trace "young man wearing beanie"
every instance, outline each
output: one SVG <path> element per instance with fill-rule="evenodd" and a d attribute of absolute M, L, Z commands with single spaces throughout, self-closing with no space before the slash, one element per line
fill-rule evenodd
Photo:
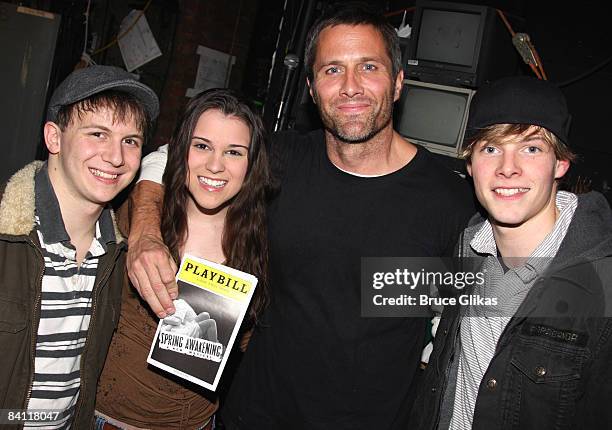
<path fill-rule="evenodd" d="M 569 116 L 565 100 L 559 89 L 547 82 L 527 77 L 509 77 L 482 87 L 473 99 L 464 148 L 468 171 L 473 180 L 477 197 L 486 212 L 486 218 L 475 216 L 459 241 L 458 250 L 464 269 L 483 273 L 486 282 L 462 293 L 492 299 L 489 306 L 480 304 L 449 306 L 444 309 L 420 395 L 413 410 L 411 429 L 488 429 L 609 428 L 612 424 L 612 367 L 612 321 L 609 303 L 612 274 L 612 212 L 603 196 L 595 192 L 578 196 L 558 189 L 558 181 L 564 176 L 574 156 L 568 146 L 567 127 Z"/>
<path fill-rule="evenodd" d="M 22 424 L 16 419 L 24 419 L 26 428 L 40 427 L 47 420 L 45 428 L 90 428 L 94 410 L 96 386 L 113 332 L 119 318 L 122 285 L 124 277 L 125 245 L 108 203 L 131 182 L 139 168 L 142 148 L 149 123 L 158 115 L 159 105 L 156 94 L 122 69 L 108 66 L 93 66 L 72 72 L 58 87 L 51 98 L 43 131 L 49 157 L 47 162 L 34 161 L 13 175 L 0 193 L 0 394 L 1 424 Z M 43 415 L 35 410 L 48 410 Z"/>

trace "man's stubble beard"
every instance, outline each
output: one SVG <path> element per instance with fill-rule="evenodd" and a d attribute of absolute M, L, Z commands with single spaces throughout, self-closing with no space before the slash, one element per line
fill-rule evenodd
<path fill-rule="evenodd" d="M 366 142 L 373 138 L 391 123 L 393 110 L 393 98 L 394 92 L 393 87 L 381 102 L 379 110 L 370 112 L 364 122 L 361 133 L 350 133 L 346 128 L 351 126 L 346 124 L 342 124 L 338 117 L 330 114 L 324 109 L 315 87 L 313 86 L 312 91 L 313 97 L 323 124 L 325 129 L 331 133 L 336 139 L 344 143 L 354 144 L 358 144 Z"/>

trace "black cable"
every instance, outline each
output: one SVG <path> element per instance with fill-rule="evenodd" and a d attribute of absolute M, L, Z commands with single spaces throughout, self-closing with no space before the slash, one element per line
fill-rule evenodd
<path fill-rule="evenodd" d="M 294 45 L 298 27 L 299 27 L 299 21 L 300 21 L 304 5 L 305 0 L 300 0 L 300 5 L 297 14 L 292 17 L 293 19 L 292 25 L 293 27 L 293 31 L 288 44 L 287 45 L 288 49 L 286 49 L 286 52 L 290 52 L 290 51 L 294 50 L 295 46 Z"/>
<path fill-rule="evenodd" d="M 575 77 L 565 81 L 555 84 L 559 87 L 565 87 L 573 84 L 593 74 L 606 66 L 612 59 L 612 55 L 604 60 L 600 63 L 590 69 Z"/>

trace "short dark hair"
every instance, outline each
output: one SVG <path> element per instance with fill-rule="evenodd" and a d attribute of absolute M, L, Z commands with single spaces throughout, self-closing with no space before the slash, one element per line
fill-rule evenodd
<path fill-rule="evenodd" d="M 387 52 L 392 64 L 392 74 L 395 78 L 402 67 L 401 62 L 401 51 L 399 43 L 399 38 L 396 31 L 386 18 L 367 4 L 362 2 L 345 2 L 334 5 L 317 20 L 310 29 L 307 36 L 304 58 L 304 66 L 307 77 L 312 82 L 314 77 L 314 73 L 313 69 L 320 32 L 328 27 L 340 25 L 349 25 L 353 26 L 362 25 L 371 25 L 380 33 L 383 39 Z"/>
<path fill-rule="evenodd" d="M 147 136 L 150 120 L 144 107 L 137 97 L 127 92 L 119 90 L 110 89 L 94 94 L 87 98 L 71 104 L 62 106 L 58 111 L 56 121 L 61 130 L 65 130 L 76 117 L 81 118 L 87 112 L 94 112 L 103 108 L 107 108 L 113 111 L 113 122 L 124 121 L 124 118 L 131 116 L 145 139 Z"/>

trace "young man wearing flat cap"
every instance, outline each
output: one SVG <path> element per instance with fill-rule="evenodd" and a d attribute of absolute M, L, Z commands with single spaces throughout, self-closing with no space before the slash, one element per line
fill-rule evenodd
<path fill-rule="evenodd" d="M 0 406 L 2 423 L 39 429 L 42 420 L 47 421 L 45 428 L 90 428 L 93 417 L 97 382 L 113 332 L 119 318 L 125 256 L 124 240 L 116 226 L 109 202 L 131 182 L 139 168 L 142 148 L 149 123 L 158 115 L 159 103 L 156 94 L 122 69 L 108 66 L 94 66 L 74 71 L 56 89 L 50 101 L 43 133 L 49 156 L 48 162 L 34 161 L 13 175 L 0 194 L 0 343 Z M 35 410 L 49 410 L 42 414 Z"/>
<path fill-rule="evenodd" d="M 574 156 L 568 146 L 567 127 L 569 116 L 563 93 L 552 84 L 529 77 L 509 77 L 482 87 L 472 101 L 464 149 L 469 174 L 473 179 L 477 198 L 486 212 L 486 218 L 476 215 L 459 240 L 458 251 L 465 268 L 485 273 L 485 283 L 469 291 L 472 295 L 494 299 L 491 306 L 482 305 L 450 306 L 444 309 L 420 395 L 413 409 L 411 429 L 488 429 L 609 428 L 612 424 L 612 369 L 612 322 L 609 302 L 612 275 L 612 213 L 604 197 L 596 192 L 578 195 L 558 190 L 558 181 L 564 176 Z"/>

